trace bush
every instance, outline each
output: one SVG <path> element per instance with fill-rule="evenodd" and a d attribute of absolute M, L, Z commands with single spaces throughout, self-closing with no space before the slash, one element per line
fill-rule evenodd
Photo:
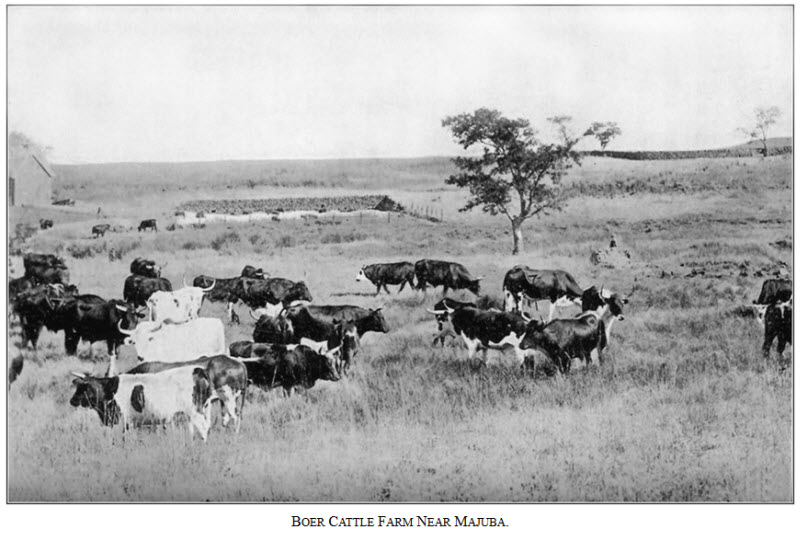
<path fill-rule="evenodd" d="M 218 251 L 222 249 L 226 244 L 230 243 L 234 244 L 240 242 L 240 237 L 237 231 L 230 231 L 222 234 L 213 239 L 210 244 L 213 250 Z"/>
<path fill-rule="evenodd" d="M 181 247 L 184 250 L 194 250 L 201 249 L 203 248 L 203 244 L 197 241 L 191 240 L 190 241 L 184 242 Z"/>
<path fill-rule="evenodd" d="M 275 243 L 275 247 L 280 248 L 296 247 L 296 241 L 294 237 L 290 235 L 284 235 L 277 239 Z"/>

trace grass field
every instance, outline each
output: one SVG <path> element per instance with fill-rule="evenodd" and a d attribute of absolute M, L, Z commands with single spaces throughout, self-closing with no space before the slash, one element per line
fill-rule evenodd
<path fill-rule="evenodd" d="M 792 250 L 769 245 L 792 234 L 791 158 L 641 162 L 588 159 L 565 180 L 572 197 L 563 211 L 524 226 L 525 253 L 514 258 L 506 219 L 459 211 L 465 195 L 442 184 L 450 166 L 441 159 L 356 163 L 269 164 L 285 171 L 286 183 L 249 185 L 236 169 L 217 172 L 230 177 L 218 194 L 225 198 L 350 193 L 371 189 L 405 203 L 427 204 L 445 212 L 444 222 L 437 224 L 403 216 L 390 219 L 344 218 L 331 222 L 262 222 L 250 225 L 215 225 L 154 235 L 112 234 L 94 241 L 88 237 L 94 215 L 82 221 L 66 220 L 30 239 L 30 249 L 62 254 L 80 291 L 119 298 L 130 261 L 137 255 L 156 259 L 176 286 L 199 274 L 234 276 L 247 263 L 263 267 L 275 276 L 306 280 L 316 303 L 383 306 L 391 333 L 365 335 L 351 375 L 337 383 L 322 383 L 298 397 L 251 391 L 239 436 L 215 428 L 206 445 L 182 431 L 137 431 L 123 442 L 120 429 L 101 428 L 96 415 L 70 406 L 70 372 L 96 368 L 84 343 L 77 358 L 63 356 L 63 334 L 44 333 L 37 355 L 27 350 L 24 373 L 10 390 L 8 408 L 8 484 L 10 501 L 775 501 L 792 502 L 792 349 L 766 362 L 759 355 L 763 332 L 754 320 L 737 315 L 736 308 L 755 299 L 766 273 L 792 263 Z M 605 366 L 576 369 L 565 379 L 550 375 L 544 361 L 533 378 L 504 362 L 478 370 L 465 361 L 464 347 L 431 348 L 435 324 L 426 311 L 441 292 L 373 296 L 374 288 L 354 281 L 363 263 L 440 258 L 464 263 L 474 275 L 484 275 L 483 292 L 499 296 L 503 274 L 515 264 L 569 270 L 582 286 L 601 285 L 626 293 L 635 288 L 623 322 L 615 323 Z M 112 217 L 135 219 L 151 213 L 166 217 L 179 202 L 216 195 L 218 175 L 159 176 L 153 171 L 147 184 L 165 183 L 163 192 L 137 188 L 128 175 L 67 175 L 64 186 L 76 200 L 101 204 Z M 612 232 L 633 257 L 630 269 L 603 269 L 589 263 L 590 251 L 607 245 Z M 253 323 L 245 308 L 238 309 L 243 325 L 226 327 L 227 341 L 250 339 Z M 104 252 L 112 246 L 125 252 L 122 262 L 109 262 Z M 222 305 L 205 304 L 202 315 L 223 317 Z M 686 277 L 703 266 L 705 275 Z"/>

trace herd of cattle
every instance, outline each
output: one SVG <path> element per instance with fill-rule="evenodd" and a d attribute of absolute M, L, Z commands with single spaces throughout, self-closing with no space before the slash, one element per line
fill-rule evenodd
<path fill-rule="evenodd" d="M 270 276 L 265 270 L 246 265 L 238 277 L 224 278 L 200 275 L 176 291 L 153 260 L 137 258 L 130 265 L 131 274 L 124 280 L 122 300 L 81 293 L 69 281 L 69 272 L 63 260 L 53 255 L 30 253 L 23 256 L 25 275 L 8 283 L 13 316 L 19 320 L 22 346 L 36 349 L 41 328 L 63 332 L 66 354 L 75 355 L 80 341 L 106 341 L 109 358 L 109 370 L 103 378 L 77 373 L 71 405 L 94 409 L 104 425 L 135 425 L 170 421 L 181 412 L 205 441 L 211 426 L 211 402 L 219 400 L 223 425 L 239 429 L 246 391 L 250 384 L 268 391 L 280 386 L 289 394 L 295 387 L 310 388 L 319 380 L 338 381 L 352 367 L 365 332 L 387 333 L 389 329 L 381 310 L 348 305 L 314 305 L 307 284 Z M 561 270 L 536 270 L 519 264 L 508 271 L 503 279 L 503 303 L 484 296 L 468 302 L 444 297 L 428 310 L 436 319 L 437 331 L 432 342 L 444 344 L 448 337 L 462 337 L 470 360 L 480 352 L 483 365 L 497 352 L 511 355 L 523 369 L 533 366 L 536 354 L 547 356 L 561 374 L 569 373 L 573 358 L 590 365 L 596 358 L 601 365 L 614 322 L 624 320 L 623 308 L 629 299 L 602 287 L 581 288 L 570 274 Z M 428 285 L 449 290 L 467 290 L 478 296 L 481 278 L 473 278 L 461 263 L 427 260 L 363 266 L 355 280 L 374 283 L 378 294 L 390 284 L 425 291 Z M 779 354 L 791 340 L 792 281 L 766 280 L 755 306 L 765 327 L 763 353 L 768 358 L 773 339 L 777 338 Z M 222 320 L 199 315 L 204 300 L 226 303 L 228 322 L 238 321 L 232 308 L 235 303 L 247 304 L 255 321 L 252 339 L 226 344 Z M 133 345 L 141 363 L 129 370 L 117 370 L 116 354 L 122 344 Z M 522 308 L 545 300 L 550 302 L 548 320 L 533 319 Z M 578 306 L 582 311 L 574 317 L 553 319 L 557 307 Z M 23 369 L 20 356 L 12 363 L 11 380 Z"/>

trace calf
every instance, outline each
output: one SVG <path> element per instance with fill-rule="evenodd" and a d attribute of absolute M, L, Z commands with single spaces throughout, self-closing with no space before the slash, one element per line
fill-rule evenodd
<path fill-rule="evenodd" d="M 790 298 L 787 302 L 775 303 L 767 305 L 764 317 L 764 342 L 762 346 L 762 353 L 764 358 L 768 360 L 773 342 L 777 337 L 777 353 L 782 356 L 787 343 L 792 344 L 792 321 L 793 309 L 792 301 Z"/>
<path fill-rule="evenodd" d="M 94 225 L 91 230 L 93 237 L 97 238 L 98 237 L 102 237 L 111 228 L 111 224 L 100 224 L 98 225 Z"/>
<path fill-rule="evenodd" d="M 149 229 L 157 233 L 157 223 L 156 219 L 147 219 L 141 221 L 138 227 L 138 232 L 145 231 Z"/>
<path fill-rule="evenodd" d="M 113 377 L 99 378 L 76 374 L 76 378 L 73 382 L 77 390 L 69 402 L 74 407 L 82 406 L 96 411 L 103 424 L 110 426 L 120 422 L 125 432 L 131 426 L 137 427 L 146 424 L 163 424 L 171 422 L 177 414 L 186 414 L 193 428 L 206 442 L 211 423 L 211 406 L 213 390 L 207 374 L 203 368 L 187 366 L 151 374 L 124 374 Z"/>
<path fill-rule="evenodd" d="M 520 345 L 520 349 L 534 349 L 544 352 L 551 360 L 562 374 L 568 373 L 571 365 L 571 358 L 577 358 L 588 364 L 592 362 L 591 351 L 597 351 L 599 363 L 603 362 L 602 352 L 606 345 L 605 326 L 599 315 L 592 312 L 587 312 L 575 318 L 567 319 L 556 319 L 546 324 L 536 321 L 530 321 Z"/>

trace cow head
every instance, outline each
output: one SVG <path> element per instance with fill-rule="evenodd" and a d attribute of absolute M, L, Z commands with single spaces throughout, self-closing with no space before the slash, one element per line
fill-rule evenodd
<path fill-rule="evenodd" d="M 546 338 L 544 330 L 546 323 L 536 320 L 530 320 L 527 324 L 523 337 L 519 346 L 521 350 L 537 348 L 540 349 L 546 345 Z"/>
<path fill-rule="evenodd" d="M 370 314 L 360 319 L 356 322 L 361 333 L 371 331 L 381 333 L 388 333 L 389 331 L 385 318 L 381 312 L 382 308 L 375 309 L 371 309 Z"/>
<path fill-rule="evenodd" d="M 628 303 L 628 298 L 624 297 L 617 293 L 609 291 L 602 286 L 599 291 L 596 286 L 592 286 L 583 292 L 581 300 L 582 302 L 582 310 L 585 312 L 589 311 L 598 312 L 606 306 L 610 314 L 617 319 L 621 321 L 625 319 L 623 313 L 623 306 Z"/>
<path fill-rule="evenodd" d="M 355 280 L 358 282 L 368 281 L 368 278 L 366 277 L 365 270 L 367 266 L 366 265 L 362 266 L 362 267 L 357 275 Z"/>
<path fill-rule="evenodd" d="M 103 425 L 112 426 L 119 422 L 119 409 L 114 399 L 119 385 L 119 377 L 102 378 L 92 377 L 87 374 L 80 374 L 73 372 L 76 377 L 73 381 L 76 390 L 69 403 L 74 407 L 85 407 L 96 411 Z"/>
<path fill-rule="evenodd" d="M 283 300 L 282 301 L 288 304 L 294 301 L 306 301 L 311 302 L 313 299 L 304 281 L 301 281 L 294 284 L 287 292 Z"/>
<path fill-rule="evenodd" d="M 466 288 L 468 290 L 475 294 L 476 296 L 480 294 L 480 281 L 485 277 L 479 277 L 472 280 L 467 283 Z"/>

